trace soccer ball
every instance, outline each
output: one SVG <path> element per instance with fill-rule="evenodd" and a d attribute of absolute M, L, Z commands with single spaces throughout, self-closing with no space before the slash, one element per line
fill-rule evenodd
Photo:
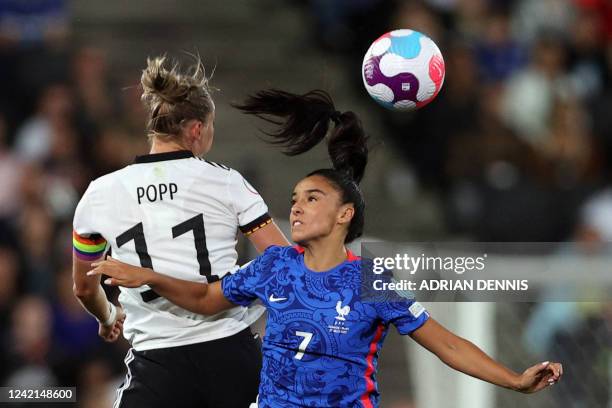
<path fill-rule="evenodd" d="M 375 101 L 387 108 L 400 111 L 410 111 L 426 105 L 434 99 L 441 89 L 445 75 L 445 64 L 441 53 L 437 46 L 430 38 L 419 32 L 407 29 L 401 29 L 386 33 L 372 43 L 364 57 L 362 67 L 362 76 L 366 90 Z"/>

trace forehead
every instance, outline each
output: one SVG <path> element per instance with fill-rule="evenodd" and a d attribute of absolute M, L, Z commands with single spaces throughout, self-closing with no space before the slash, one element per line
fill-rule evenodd
<path fill-rule="evenodd" d="M 332 194 L 336 191 L 325 177 L 318 175 L 314 175 L 305 178 L 298 182 L 293 191 L 293 194 L 297 194 L 309 192 L 311 190 L 318 190 L 326 194 Z"/>

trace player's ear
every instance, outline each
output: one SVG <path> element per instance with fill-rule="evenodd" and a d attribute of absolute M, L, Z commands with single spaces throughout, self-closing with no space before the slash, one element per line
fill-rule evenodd
<path fill-rule="evenodd" d="M 199 137 L 199 136 L 204 128 L 205 128 L 205 126 L 203 122 L 199 120 L 193 120 L 192 130 L 194 135 L 194 136 Z"/>
<path fill-rule="evenodd" d="M 188 140 L 192 142 L 200 137 L 200 135 L 203 125 L 202 121 L 196 120 L 189 120 L 184 126 L 184 133 Z"/>
<path fill-rule="evenodd" d="M 347 203 L 349 204 L 343 204 L 340 208 L 338 217 L 337 221 L 341 224 L 350 223 L 355 214 L 355 209 L 352 203 Z"/>

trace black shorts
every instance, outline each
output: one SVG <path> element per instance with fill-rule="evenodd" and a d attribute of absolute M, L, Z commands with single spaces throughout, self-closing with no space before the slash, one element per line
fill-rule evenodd
<path fill-rule="evenodd" d="M 183 346 L 142 351 L 130 350 L 126 357 L 127 373 L 125 381 L 118 390 L 113 408 L 197 407 L 202 408 L 246 408 L 255 401 L 258 391 L 261 366 L 261 343 L 258 337 L 253 335 L 250 329 L 246 329 L 232 336 L 212 341 Z"/>

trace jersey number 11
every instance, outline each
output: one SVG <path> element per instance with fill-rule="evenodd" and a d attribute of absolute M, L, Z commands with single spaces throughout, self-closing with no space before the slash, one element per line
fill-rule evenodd
<path fill-rule="evenodd" d="M 193 231 L 194 241 L 199 267 L 199 273 L 207 278 L 208 284 L 220 279 L 217 275 L 212 275 L 208 251 L 206 244 L 206 238 L 204 226 L 203 214 L 199 214 L 171 228 L 173 239 L 178 237 L 190 231 Z M 121 247 L 128 242 L 133 240 L 135 244 L 135 248 L 139 258 L 142 267 L 153 269 L 152 261 L 147 248 L 142 221 L 121 234 L 116 239 L 117 247 Z M 145 302 L 149 302 L 161 296 L 154 291 L 150 289 L 141 293 L 141 297 Z"/>

